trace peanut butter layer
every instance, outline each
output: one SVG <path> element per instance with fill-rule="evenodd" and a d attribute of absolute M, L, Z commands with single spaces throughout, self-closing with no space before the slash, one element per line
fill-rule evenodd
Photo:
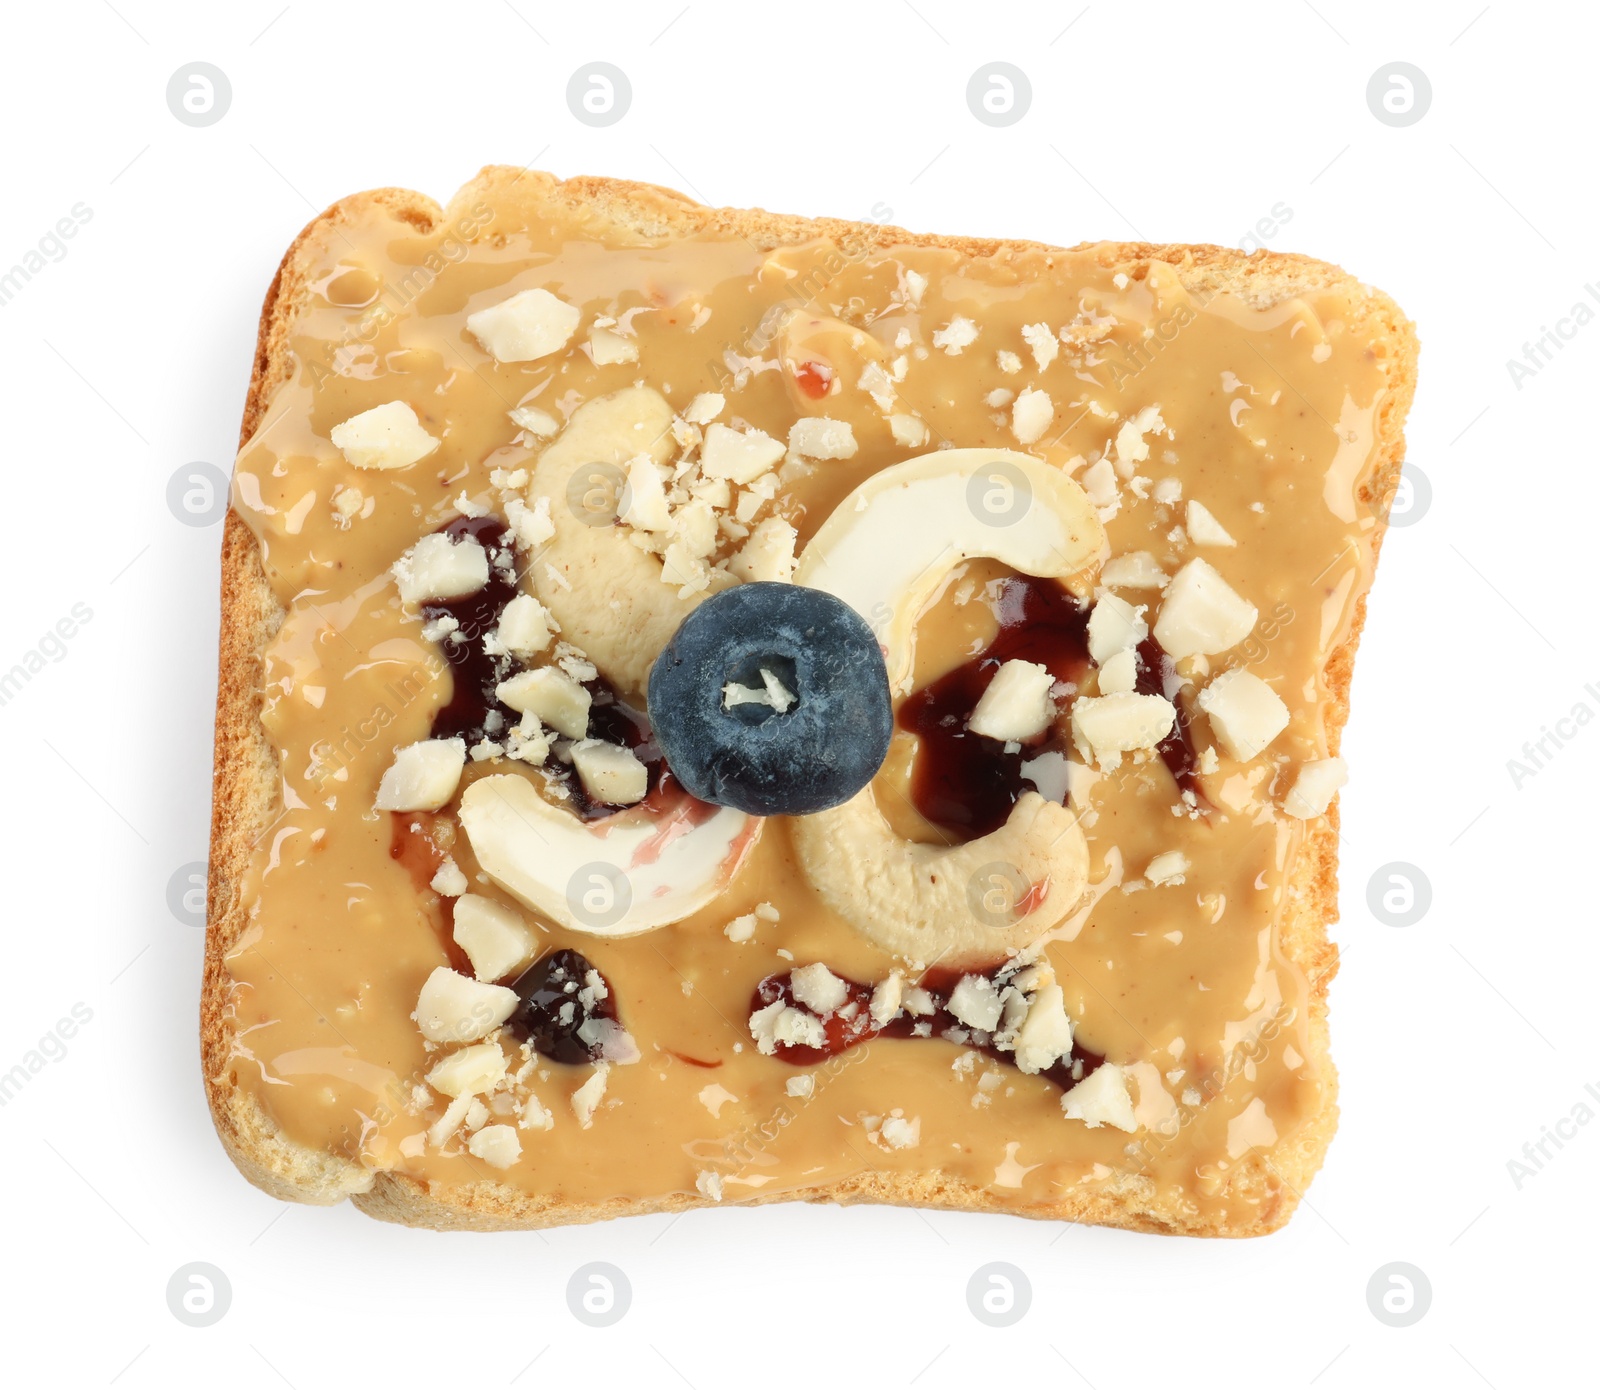
<path fill-rule="evenodd" d="M 265 576 L 285 615 L 264 656 L 262 724 L 277 755 L 282 810 L 259 839 L 242 890 L 251 922 L 227 960 L 237 1038 L 229 1068 L 289 1139 L 445 1188 L 491 1180 L 574 1204 L 720 1190 L 725 1200 L 814 1188 L 869 1171 L 941 1174 L 1024 1211 L 1088 1186 L 1140 1180 L 1178 1214 L 1228 1217 L 1230 1173 L 1326 1115 L 1335 1079 L 1313 1030 L 1312 988 L 1279 939 L 1290 896 L 1308 883 L 1308 824 L 1282 808 L 1301 765 L 1330 756 L 1328 661 L 1353 631 L 1382 528 L 1373 500 L 1384 363 L 1346 326 L 1357 310 L 1339 290 L 1261 308 L 1188 290 L 1161 259 L 1105 267 L 1092 251 L 1005 250 L 986 257 L 913 244 L 848 254 L 826 239 L 767 252 L 732 234 L 651 239 L 543 200 L 533 180 L 424 230 L 381 212 L 319 232 L 306 252 L 320 263 L 291 331 L 296 372 L 275 393 L 237 460 L 233 504 L 258 539 Z M 503 509 L 502 476 L 533 467 L 549 441 L 522 431 L 507 412 L 533 406 L 562 424 L 579 406 L 640 382 L 683 413 L 700 392 L 726 396 L 722 416 L 786 440 L 797 418 L 847 421 L 859 446 L 852 457 L 785 464 L 767 512 L 792 522 L 802 547 L 844 497 L 877 470 L 942 446 L 1020 449 L 1084 481 L 1150 406 L 1161 424 L 1121 440 L 1124 455 L 1148 449 L 1097 496 L 1113 558 L 1146 551 L 1167 575 L 1203 556 L 1260 615 L 1253 633 L 1227 653 L 1177 664 L 1202 769 L 1187 801 L 1159 756 L 1135 755 L 1110 772 L 1073 759 L 1072 802 L 1090 850 L 1089 890 L 1043 945 L 1082 1045 L 1127 1070 L 1139 1128 L 1132 1133 L 1064 1118 L 1059 1087 L 940 1039 L 875 1040 L 808 1070 L 759 1053 L 747 1022 L 758 981 L 810 961 L 867 983 L 904 968 L 827 909 L 799 865 L 786 819 L 770 818 L 727 889 L 687 920 L 626 939 L 600 939 L 538 918 L 485 880 L 453 815 L 374 811 L 376 788 L 399 747 L 427 738 L 452 678 L 414 605 L 402 604 L 389 568 L 411 545 L 468 509 Z M 447 854 L 478 893 L 521 911 L 544 949 L 576 948 L 603 973 L 641 1060 L 609 1068 L 603 1100 L 585 1127 L 570 1101 L 592 1071 L 538 1059 L 518 1083 L 484 1097 L 492 1122 L 516 1125 L 534 1106 L 550 1112 L 549 1128 L 519 1128 L 521 1159 L 500 1170 L 467 1152 L 467 1130 L 428 1139 L 449 1102 L 421 1080 L 450 1049 L 425 1043 L 413 1016 L 424 979 L 452 957 L 449 903 L 427 886 Z M 991 639 L 1000 565 L 980 560 L 958 568 L 916 621 L 915 686 L 937 679 Z M 537 286 L 582 311 L 567 349 L 527 363 L 498 363 L 465 328 L 468 314 Z M 1194 704 L 1208 676 L 1235 666 L 1262 677 L 1289 709 L 1289 726 L 1256 758 L 1228 757 Z M 440 446 L 409 468 L 359 470 L 329 440 L 336 425 L 396 399 Z M 901 732 L 875 788 L 893 826 L 908 839 L 943 837 L 912 805 L 917 742 Z M 597 365 L 588 337 L 598 317 L 636 345 L 636 360 Z M 1018 395 L 1047 394 L 1048 425 L 1025 444 Z M 764 902 L 779 912 L 738 944 L 723 929 Z M 1181 882 L 1149 883 L 1150 862 L 1175 850 L 1187 861 Z M 1193 501 L 1236 543 L 1197 545 Z M 885 1143 L 883 1119 L 917 1121 L 914 1145 Z M 1155 621 L 1160 590 L 1113 589 Z M 517 767 L 470 761 L 462 784 Z M 501 1035 L 513 1073 L 525 1056 Z"/>

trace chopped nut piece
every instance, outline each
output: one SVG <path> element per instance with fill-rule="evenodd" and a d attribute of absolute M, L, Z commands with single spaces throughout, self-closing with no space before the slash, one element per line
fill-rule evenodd
<path fill-rule="evenodd" d="M 869 1013 L 873 1022 L 881 1027 L 891 1021 L 900 1011 L 904 993 L 904 981 L 902 976 L 896 973 L 889 976 L 875 987 L 869 1006 Z"/>
<path fill-rule="evenodd" d="M 469 315 L 466 321 L 467 328 L 485 350 L 499 362 L 519 362 L 536 360 L 563 349 L 576 330 L 581 316 L 578 309 L 540 287 L 515 294 L 497 304 Z"/>
<path fill-rule="evenodd" d="M 1213 731 L 1227 752 L 1239 761 L 1248 761 L 1269 745 L 1289 725 L 1289 711 L 1280 698 L 1264 681 L 1242 668 L 1233 668 L 1215 678 L 1198 696 L 1197 705 L 1208 715 Z"/>
<path fill-rule="evenodd" d="M 921 419 L 913 415 L 902 413 L 896 413 L 889 416 L 889 422 L 892 436 L 896 444 L 909 448 L 918 448 L 926 443 L 928 434 L 927 427 Z"/>
<path fill-rule="evenodd" d="M 1098 682 L 1100 696 L 1136 691 L 1138 670 L 1138 657 L 1132 648 L 1119 651 L 1111 655 L 1100 665 Z"/>
<path fill-rule="evenodd" d="M 703 499 L 695 499 L 679 507 L 671 519 L 670 532 L 675 542 L 683 546 L 686 553 L 697 559 L 704 559 L 712 553 L 716 545 L 717 527 L 715 514 L 709 502 Z"/>
<path fill-rule="evenodd" d="M 1206 507 L 1192 498 L 1187 504 L 1185 521 L 1189 538 L 1197 545 L 1220 547 L 1235 547 L 1238 543 Z"/>
<path fill-rule="evenodd" d="M 791 987 L 795 1000 L 821 1016 L 830 1015 L 846 1002 L 848 995 L 848 988 L 845 982 L 831 972 L 825 964 L 819 962 L 794 970 L 791 974 Z"/>
<path fill-rule="evenodd" d="M 1150 633 L 1143 616 L 1144 606 L 1135 607 L 1117 596 L 1107 594 L 1097 602 L 1090 616 L 1087 631 L 1089 651 L 1092 659 L 1101 666 L 1115 654 L 1137 647 Z"/>
<path fill-rule="evenodd" d="M 667 531 L 672 520 L 663 482 L 657 467 L 647 455 L 640 455 L 629 463 L 618 518 L 623 524 L 639 529 L 657 532 Z"/>
<path fill-rule="evenodd" d="M 758 524 L 743 547 L 729 562 L 729 571 L 737 578 L 746 581 L 790 582 L 794 573 L 797 533 L 792 524 L 780 517 L 769 517 Z"/>
<path fill-rule="evenodd" d="M 1136 551 L 1113 557 L 1103 565 L 1100 576 L 1101 584 L 1113 588 L 1158 589 L 1165 588 L 1169 576 L 1149 552 Z"/>
<path fill-rule="evenodd" d="M 884 1119 L 878 1131 L 878 1136 L 888 1148 L 895 1150 L 918 1146 L 920 1139 L 920 1118 L 908 1120 L 896 1114 Z"/>
<path fill-rule="evenodd" d="M 825 1042 L 825 1033 L 821 1020 L 810 1014 L 786 1004 L 780 999 L 750 1015 L 748 1025 L 759 1050 L 763 1055 L 773 1055 L 779 1045 L 821 1047 Z"/>
<path fill-rule="evenodd" d="M 397 750 L 393 762 L 382 776 L 374 805 L 377 810 L 398 811 L 432 811 L 440 809 L 454 796 L 465 762 L 466 753 L 464 739 L 430 739 L 404 746 Z"/>
<path fill-rule="evenodd" d="M 701 465 L 704 475 L 713 478 L 725 478 L 737 484 L 750 483 L 771 469 L 785 454 L 785 444 L 758 430 L 737 431 L 719 423 L 713 423 L 707 429 L 701 455 Z"/>
<path fill-rule="evenodd" d="M 535 949 L 535 940 L 519 913 L 489 898 L 469 893 L 458 898 L 454 907 L 452 936 L 466 954 L 479 981 L 493 982 L 505 978 L 532 959 Z"/>
<path fill-rule="evenodd" d="M 447 857 L 440 865 L 430 882 L 432 890 L 444 897 L 457 897 L 466 892 L 468 887 L 468 880 L 454 859 Z"/>
<path fill-rule="evenodd" d="M 1138 1126 L 1127 1088 L 1125 1070 L 1113 1063 L 1104 1063 L 1087 1078 L 1062 1095 L 1060 1103 L 1065 1117 L 1083 1122 L 1090 1129 L 1106 1123 L 1125 1132 L 1134 1132 Z"/>
<path fill-rule="evenodd" d="M 1186 855 L 1180 850 L 1171 850 L 1158 855 L 1151 861 L 1146 870 L 1145 876 L 1152 884 L 1177 886 L 1183 884 L 1190 865 Z"/>
<path fill-rule="evenodd" d="M 1020 443 L 1031 444 L 1040 438 L 1053 419 L 1054 409 L 1051 398 L 1047 392 L 1026 387 L 1017 397 L 1012 410 L 1012 432 Z"/>
<path fill-rule="evenodd" d="M 1143 436 L 1147 433 L 1164 430 L 1165 426 L 1158 407 L 1146 406 L 1122 424 L 1115 439 L 1116 471 L 1123 478 L 1131 477 L 1138 463 L 1145 461 L 1149 455 L 1149 446 Z"/>
<path fill-rule="evenodd" d="M 987 1032 L 994 1030 L 1001 1018 L 1001 999 L 994 982 L 984 975 L 963 975 L 951 992 L 948 1005 L 950 1013 L 958 1020 L 969 1027 Z"/>
<path fill-rule="evenodd" d="M 707 392 L 695 395 L 683 413 L 683 418 L 692 424 L 707 425 L 719 415 L 725 407 L 725 398 L 721 393 Z"/>
<path fill-rule="evenodd" d="M 1296 780 L 1283 802 L 1285 813 L 1300 819 L 1312 819 L 1325 813 L 1335 793 L 1348 782 L 1348 772 L 1343 758 L 1333 757 L 1325 759 L 1312 760 L 1302 764 Z"/>
<path fill-rule="evenodd" d="M 573 744 L 570 750 L 573 764 L 586 791 L 595 801 L 612 805 L 631 805 L 643 799 L 648 788 L 648 769 L 632 751 L 619 745 L 594 739 L 584 739 Z"/>
<path fill-rule="evenodd" d="M 1023 326 L 1021 333 L 1032 352 L 1037 366 L 1041 371 L 1048 367 L 1056 357 L 1059 351 L 1059 344 L 1053 332 L 1046 323 L 1040 322 Z"/>
<path fill-rule="evenodd" d="M 446 534 L 435 532 L 421 538 L 391 567 L 402 600 L 408 603 L 459 598 L 477 592 L 489 582 L 489 568 L 487 552 L 479 541 L 469 536 L 456 541 Z"/>
<path fill-rule="evenodd" d="M 488 1125 L 474 1133 L 468 1143 L 469 1152 L 492 1167 L 503 1170 L 512 1167 L 521 1156 L 521 1145 L 515 1130 L 507 1124 Z"/>
<path fill-rule="evenodd" d="M 519 594 L 508 603 L 502 611 L 497 631 L 498 640 L 507 652 L 516 657 L 526 660 L 546 650 L 557 627 L 552 616 L 540 601 L 531 594 Z"/>
<path fill-rule="evenodd" d="M 807 417 L 796 421 L 790 429 L 789 446 L 793 452 L 803 457 L 821 460 L 846 459 L 854 456 L 858 448 L 851 424 L 826 417 Z"/>
<path fill-rule="evenodd" d="M 1014 1044 L 1014 1059 L 1019 1069 L 1027 1074 L 1038 1074 L 1072 1053 L 1073 1031 L 1070 1019 L 1066 1012 L 1064 992 L 1059 985 L 1052 983 L 1039 988 L 1028 1005 L 1026 1015 L 1016 1034 Z"/>
<path fill-rule="evenodd" d="M 442 966 L 432 972 L 422 987 L 415 1016 L 424 1038 L 436 1042 L 468 1042 L 481 1038 L 505 1022 L 518 1005 L 520 999 L 512 989 L 476 981 Z"/>
<path fill-rule="evenodd" d="M 426 1077 L 428 1084 L 441 1093 L 452 1098 L 489 1092 L 499 1085 L 506 1075 L 506 1060 L 498 1043 L 470 1045 L 449 1055 L 435 1065 Z"/>
<path fill-rule="evenodd" d="M 544 411 L 532 406 L 519 406 L 508 412 L 510 418 L 519 428 L 538 438 L 546 438 L 554 436 L 561 428 L 560 422 L 554 417 Z"/>
<path fill-rule="evenodd" d="M 972 320 L 956 314 L 948 325 L 933 332 L 932 341 L 934 346 L 943 350 L 950 356 L 960 355 L 964 348 L 974 341 L 978 335 L 978 328 Z"/>
<path fill-rule="evenodd" d="M 966 725 L 972 732 L 1003 741 L 1026 741 L 1045 731 L 1056 718 L 1056 707 L 1049 693 L 1055 680 L 1046 666 L 1021 660 L 1008 660 L 1002 664 L 979 699 Z"/>
<path fill-rule="evenodd" d="M 365 470 L 387 470 L 406 467 L 432 454 L 439 446 L 440 441 L 425 431 L 411 406 L 401 401 L 392 401 L 360 413 L 333 427 L 328 437 L 351 465 Z"/>
<path fill-rule="evenodd" d="M 639 354 L 637 341 L 607 328 L 595 327 L 590 331 L 589 348 L 592 359 L 597 366 L 636 362 Z"/>
<path fill-rule="evenodd" d="M 602 1062 L 596 1064 L 592 1075 L 573 1092 L 570 1098 L 571 1107 L 582 1129 L 589 1129 L 592 1125 L 594 1116 L 604 1096 L 607 1086 L 609 1066 Z"/>
<path fill-rule="evenodd" d="M 1082 475 L 1082 484 L 1091 502 L 1105 514 L 1108 508 L 1114 511 L 1120 504 L 1115 471 L 1109 458 L 1102 458 L 1087 468 Z"/>
<path fill-rule="evenodd" d="M 1164 651 L 1176 660 L 1195 655 L 1210 655 L 1226 651 L 1247 637 L 1256 624 L 1258 609 L 1234 591 L 1210 564 L 1197 557 L 1181 567 L 1168 586 L 1152 632 Z"/>
<path fill-rule="evenodd" d="M 1170 733 L 1176 718 L 1176 712 L 1171 702 L 1159 696 L 1118 693 L 1096 697 L 1079 697 L 1071 706 L 1071 727 L 1074 743 L 1081 755 L 1108 770 L 1118 767 L 1122 754 L 1154 748 Z"/>
<path fill-rule="evenodd" d="M 569 738 L 582 739 L 586 734 L 592 697 L 587 690 L 559 669 L 547 667 L 518 674 L 496 685 L 496 697 L 513 710 L 534 714 L 542 722 Z"/>

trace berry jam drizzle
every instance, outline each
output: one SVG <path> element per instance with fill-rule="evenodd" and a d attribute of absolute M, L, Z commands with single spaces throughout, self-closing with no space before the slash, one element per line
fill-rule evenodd
<path fill-rule="evenodd" d="M 968 841 L 992 832 L 1004 824 L 1018 798 L 1033 785 L 1023 773 L 1023 763 L 1046 749 L 1057 736 L 1052 729 L 1012 753 L 1003 742 L 967 730 L 967 722 L 997 669 L 1009 659 L 1042 664 L 1058 682 L 1077 688 L 1090 665 L 1087 641 L 1089 608 L 1056 581 L 1024 576 L 1003 580 L 995 606 L 1000 632 L 982 652 L 906 698 L 898 711 L 898 726 L 922 740 L 911 781 L 912 802 L 924 818 Z M 1182 684 L 1170 659 L 1151 638 L 1137 649 L 1137 691 L 1169 698 L 1179 713 L 1173 729 L 1157 750 L 1182 791 L 1200 792 L 1195 780 L 1197 755 L 1189 730 L 1189 716 L 1177 696 Z"/>
<path fill-rule="evenodd" d="M 1010 1066 L 1015 1066 L 1014 1053 L 994 1047 L 989 1035 L 972 1029 L 948 1010 L 950 993 L 966 972 L 940 970 L 925 972 L 919 985 L 932 996 L 934 1012 L 917 1016 L 902 1013 L 881 1027 L 872 1020 L 869 1007 L 874 987 L 843 977 L 848 996 L 839 1010 L 821 1020 L 825 1040 L 822 1048 L 778 1043 L 774 1056 L 794 1066 L 813 1066 L 874 1038 L 932 1038 L 955 1042 Z M 1040 1073 L 1063 1090 L 1070 1089 L 1100 1066 L 1105 1058 L 1074 1042 L 1071 1054 Z M 765 977 L 752 995 L 751 1012 L 759 1011 L 780 1000 L 799 1011 L 811 1013 L 793 997 L 792 971 Z M 931 1025 L 927 1033 L 915 1032 L 920 1025 Z M 990 973 L 991 981 L 1001 972 Z"/>
<path fill-rule="evenodd" d="M 452 617 L 459 627 L 436 645 L 454 676 L 451 699 L 436 712 L 431 738 L 463 737 L 469 749 L 483 738 L 502 743 L 521 716 L 496 699 L 496 685 L 515 672 L 515 661 L 486 653 L 483 639 L 497 628 L 504 608 L 519 592 L 503 566 L 493 564 L 497 552 L 514 555 L 506 526 L 493 516 L 460 517 L 440 529 L 453 538 L 472 537 L 491 554 L 490 582 L 474 594 L 450 601 L 430 601 L 421 606 L 426 620 Z M 670 799 L 671 784 L 646 714 L 621 698 L 613 686 L 598 676 L 582 684 L 592 695 L 587 736 L 629 747 L 647 768 L 650 804 Z M 615 813 L 616 807 L 592 800 L 571 767 L 552 755 L 543 768 L 561 781 L 571 798 L 569 803 L 582 819 L 597 819 Z"/>
<path fill-rule="evenodd" d="M 1009 754 L 1001 741 L 968 731 L 966 723 L 998 668 L 1007 660 L 1020 659 L 1044 665 L 1057 681 L 1077 686 L 1088 667 L 1087 627 L 1089 610 L 1061 585 L 1045 578 L 1017 577 L 1002 581 L 995 606 L 1000 632 L 984 651 L 906 698 L 898 713 L 898 726 L 922 739 L 912 780 L 912 802 L 926 819 L 966 839 L 978 838 L 1003 826 L 1018 798 L 1031 786 L 1022 772 L 1022 762 L 1040 752 L 1050 733 Z"/>
<path fill-rule="evenodd" d="M 1157 750 L 1182 791 L 1190 791 L 1204 803 L 1204 797 L 1196 779 L 1198 756 L 1190 731 L 1190 714 L 1177 694 L 1184 683 L 1177 675 L 1173 661 L 1152 637 L 1147 637 L 1137 648 L 1137 668 L 1136 690 L 1140 695 L 1161 695 L 1174 705 L 1176 716 L 1172 730 L 1160 743 Z"/>
<path fill-rule="evenodd" d="M 511 986 L 522 1001 L 506 1023 L 512 1034 L 530 1043 L 538 1053 L 558 1063 L 577 1065 L 592 1062 L 600 1055 L 597 1046 L 579 1036 L 585 1024 L 601 1019 L 620 1025 L 613 991 L 589 960 L 576 950 L 558 949 L 536 960 Z M 605 997 L 596 998 L 588 979 L 592 973 L 600 980 Z"/>

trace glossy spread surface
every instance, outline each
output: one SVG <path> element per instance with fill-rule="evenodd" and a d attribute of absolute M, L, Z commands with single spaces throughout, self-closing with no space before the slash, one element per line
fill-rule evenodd
<path fill-rule="evenodd" d="M 1307 984 L 1276 935 L 1308 829 L 1278 809 L 1299 763 L 1328 755 L 1323 667 L 1369 584 L 1377 522 L 1358 497 L 1370 479 L 1384 375 L 1332 293 L 1256 311 L 1224 295 L 1201 302 L 1159 261 L 1103 269 L 1091 255 L 1030 250 L 977 259 L 945 248 L 906 246 L 852 256 L 821 240 L 768 252 L 730 235 L 652 241 L 541 204 L 531 187 L 526 203 L 458 208 L 430 234 L 376 211 L 312 242 L 311 290 L 290 329 L 296 365 L 237 459 L 233 504 L 260 541 L 264 574 L 285 615 L 265 648 L 262 721 L 281 779 L 281 811 L 261 836 L 242 889 L 251 920 L 229 959 L 238 1042 L 229 1065 L 289 1138 L 446 1186 L 490 1179 L 577 1203 L 695 1191 L 702 1173 L 718 1174 L 725 1200 L 823 1184 L 871 1170 L 938 1171 L 1023 1208 L 1131 1172 L 1151 1179 L 1179 1211 L 1210 1208 L 1235 1164 L 1291 1135 L 1322 1107 L 1330 1076 L 1309 1060 Z M 477 893 L 516 905 L 484 880 L 452 815 L 374 811 L 377 785 L 398 747 L 428 737 L 455 681 L 416 607 L 401 604 L 389 568 L 418 538 L 501 498 L 490 471 L 532 468 L 547 442 L 522 434 L 506 412 L 530 404 L 564 422 L 581 404 L 638 382 L 656 389 L 681 413 L 700 391 L 726 394 L 724 415 L 783 439 L 805 414 L 850 422 L 860 449 L 853 457 L 782 467 L 772 511 L 795 524 L 802 546 L 846 495 L 875 470 L 939 446 L 1018 448 L 1079 476 L 1138 410 L 1158 405 L 1165 425 L 1104 523 L 1113 556 L 1148 550 L 1168 572 L 1203 554 L 1261 614 L 1255 633 L 1224 656 L 1177 666 L 1187 715 L 1197 676 L 1242 664 L 1271 683 L 1292 719 L 1265 755 L 1194 774 L 1191 805 L 1160 755 L 1074 771 L 1073 798 L 1090 850 L 1090 889 L 1044 945 L 1083 1050 L 1129 1069 L 1138 1132 L 1064 1118 L 1060 1085 L 941 1039 L 876 1037 L 807 1068 L 758 1052 L 747 1022 L 760 981 L 817 960 L 855 982 L 905 969 L 825 909 L 800 868 L 786 821 L 769 820 L 726 891 L 686 921 L 626 939 L 601 939 L 525 915 L 544 949 L 575 948 L 602 972 L 641 1060 L 610 1067 L 603 1102 L 584 1128 L 569 1102 L 592 1068 L 523 1057 L 503 1035 L 518 1085 L 485 1098 L 492 1122 L 513 1124 L 534 1100 L 553 1116 L 549 1129 L 520 1129 L 522 1159 L 503 1172 L 425 1133 L 450 1102 L 421 1081 L 446 1050 L 426 1046 L 412 1017 L 423 981 L 440 964 L 467 969 L 451 938 L 450 905 L 427 885 L 448 853 Z M 989 560 L 956 568 L 917 621 L 913 700 L 1001 636 L 1010 571 Z M 526 364 L 498 364 L 464 328 L 467 314 L 536 285 L 580 308 L 584 323 L 566 351 Z M 334 425 L 389 400 L 405 400 L 441 447 L 411 467 L 379 472 L 354 469 L 328 439 Z M 948 807 L 936 826 L 917 811 L 937 774 L 907 715 L 876 785 L 881 806 L 901 835 L 936 842 L 956 834 Z M 903 356 L 895 411 L 918 415 L 930 433 L 920 449 L 896 443 L 884 411 L 856 381 Z M 1055 412 L 1041 439 L 1021 446 L 997 391 L 1048 390 Z M 596 315 L 622 322 L 637 339 L 638 361 L 596 367 L 583 342 Z M 1185 500 L 1200 499 L 1238 545 L 1198 550 L 1182 532 Z M 1140 879 L 1154 857 L 1174 849 L 1190 861 L 1183 883 L 1153 886 Z M 1040 368 L 1021 331 L 1039 321 L 1057 330 L 1058 356 Z M 891 1149 L 879 1129 L 891 1112 L 921 1122 L 916 1145 Z M 978 338 L 953 354 L 932 339 L 958 315 L 975 322 Z M 739 944 L 723 928 L 763 902 L 779 911 Z M 1155 618 L 1158 591 L 1117 590 Z M 1181 480 L 1183 502 L 1157 502 L 1161 479 Z M 467 764 L 466 782 L 516 764 Z M 811 1095 L 790 1095 L 790 1078 L 810 1074 Z M 1215 744 L 1196 717 L 1196 745 Z"/>

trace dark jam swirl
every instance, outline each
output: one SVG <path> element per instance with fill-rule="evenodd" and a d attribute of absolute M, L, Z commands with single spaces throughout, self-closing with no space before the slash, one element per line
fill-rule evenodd
<path fill-rule="evenodd" d="M 1190 731 L 1191 713 L 1177 696 L 1184 682 L 1176 673 L 1173 661 L 1160 647 L 1153 637 L 1147 637 L 1136 650 L 1138 672 L 1136 682 L 1137 694 L 1163 696 L 1174 706 L 1176 716 L 1172 730 L 1158 746 L 1158 752 L 1182 791 L 1190 792 L 1203 801 L 1203 795 L 1196 779 L 1198 756 Z"/>
<path fill-rule="evenodd" d="M 1003 826 L 1016 800 L 1032 786 L 1023 773 L 1023 763 L 1046 748 L 1050 733 L 1011 753 L 1003 742 L 967 730 L 967 721 L 997 670 L 1008 660 L 1025 660 L 1045 666 L 1056 680 L 1076 687 L 1089 667 L 1087 632 L 1089 609 L 1056 581 L 1017 576 L 1001 581 L 995 606 L 1000 631 L 984 651 L 904 699 L 898 714 L 899 726 L 922 740 L 910 786 L 913 803 L 924 818 L 966 840 L 981 837 Z"/>
<path fill-rule="evenodd" d="M 931 997 L 935 1008 L 930 1014 L 914 1015 L 904 1012 L 880 1026 L 873 1021 L 869 1006 L 875 987 L 841 976 L 848 994 L 840 1008 L 821 1020 L 825 1043 L 820 1047 L 778 1043 L 774 1056 L 794 1066 L 813 1066 L 874 1038 L 939 1039 L 972 1049 L 1011 1067 L 1016 1065 L 1013 1052 L 996 1047 L 990 1034 L 975 1030 L 957 1018 L 948 1008 L 951 992 L 967 972 L 936 970 L 926 972 L 918 983 Z M 1104 1056 L 1083 1048 L 1075 1039 L 1071 1053 L 1040 1074 L 1064 1090 L 1070 1089 L 1103 1064 Z M 765 977 L 752 995 L 752 1014 L 779 1001 L 802 1012 L 817 1016 L 794 998 L 791 971 Z M 1006 969 L 989 972 L 987 978 L 1003 988 Z"/>
<path fill-rule="evenodd" d="M 469 750 L 484 737 L 502 744 L 521 716 L 496 699 L 496 687 L 518 668 L 511 657 L 490 655 L 483 640 L 498 627 L 502 612 L 519 591 L 513 579 L 515 557 L 506 525 L 493 516 L 460 517 L 440 529 L 455 539 L 471 537 L 483 545 L 490 556 L 490 582 L 477 592 L 459 599 L 423 603 L 423 616 L 430 622 L 449 616 L 458 627 L 436 644 L 454 676 L 451 699 L 436 712 L 431 732 L 433 738 L 463 737 Z M 654 805 L 669 791 L 665 765 L 645 713 L 622 698 L 608 681 L 598 676 L 583 683 L 592 697 L 587 736 L 628 747 L 647 767 L 648 800 Z M 613 814 L 616 807 L 592 800 L 570 766 L 552 755 L 542 767 L 564 785 L 575 813 L 587 820 Z"/>
<path fill-rule="evenodd" d="M 899 727 L 921 739 L 911 781 L 912 802 L 925 819 L 965 840 L 978 838 L 1002 827 L 1019 797 L 1032 787 L 1023 763 L 1062 743 L 1054 728 L 1009 753 L 1004 742 L 969 731 L 966 724 L 999 667 L 1011 659 L 1039 663 L 1075 694 L 1090 665 L 1087 636 L 1090 608 L 1053 580 L 1020 576 L 1001 580 L 994 606 L 1000 632 L 983 651 L 904 699 L 897 717 Z M 1197 756 L 1188 730 L 1189 717 L 1176 697 L 1180 684 L 1170 660 L 1151 638 L 1138 647 L 1138 692 L 1165 696 L 1178 708 L 1178 720 L 1157 750 L 1182 791 L 1193 789 Z"/>
<path fill-rule="evenodd" d="M 506 1024 L 514 1035 L 530 1043 L 538 1053 L 560 1064 L 577 1065 L 593 1062 L 602 1055 L 594 1029 L 584 1026 L 603 1020 L 621 1027 L 614 992 L 589 960 L 576 950 L 558 949 L 538 959 L 511 985 L 521 1002 Z"/>

